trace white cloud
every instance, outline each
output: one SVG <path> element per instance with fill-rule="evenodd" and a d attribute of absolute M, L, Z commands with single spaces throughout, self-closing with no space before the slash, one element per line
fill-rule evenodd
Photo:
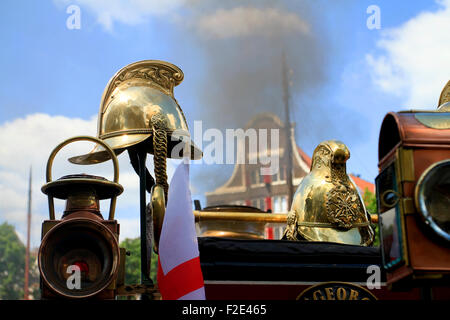
<path fill-rule="evenodd" d="M 283 33 L 309 33 L 309 25 L 296 14 L 273 8 L 236 7 L 231 9 L 219 9 L 211 14 L 201 14 L 195 17 L 194 27 L 203 35 L 215 38 L 224 38 L 253 35 L 266 36 L 276 36 Z M 155 17 L 165 16 L 173 21 L 186 25 L 186 15 L 181 18 L 178 14 L 181 8 L 193 9 L 196 3 L 190 0 L 87 0 L 54 0 L 55 4 L 62 9 L 74 4 L 79 6 L 82 15 L 85 10 L 93 14 L 106 31 L 112 31 L 115 23 L 120 23 L 133 26 L 144 23 Z"/>
<path fill-rule="evenodd" d="M 90 135 L 95 135 L 96 131 L 96 117 L 93 117 L 89 120 L 77 119 L 73 119 L 62 116 L 52 116 L 40 113 L 36 113 L 28 116 L 4 123 L 0 127 L 0 143 L 3 147 L 0 150 L 0 167 L 15 170 L 23 170 L 26 176 L 32 161 L 39 164 L 45 163 L 51 151 L 58 143 L 72 136 L 85 134 Z"/>
<path fill-rule="evenodd" d="M 261 9 L 249 7 L 237 7 L 229 10 L 220 9 L 210 15 L 206 15 L 199 18 L 196 24 L 199 33 L 214 38 L 224 38 L 254 36 L 275 36 L 287 33 L 300 33 L 307 34 L 310 26 L 297 15 L 293 13 L 285 12 L 275 8 L 265 8 Z"/>
<path fill-rule="evenodd" d="M 14 225 L 21 239 L 25 240 L 26 228 L 26 218 L 28 195 L 28 182 L 30 166 L 32 166 L 33 177 L 32 200 L 32 246 L 38 246 L 40 241 L 41 225 L 43 220 L 48 218 L 47 198 L 40 190 L 45 181 L 45 170 L 48 158 L 52 150 L 60 143 L 67 138 L 79 135 L 87 135 L 96 136 L 97 117 L 93 116 L 88 120 L 36 113 L 0 124 L 0 223 L 7 222 Z M 124 193 L 117 198 L 116 218 L 121 225 L 122 240 L 126 237 L 137 237 L 139 233 L 139 181 L 130 164 L 126 151 L 119 158 L 120 175 L 119 182 L 124 188 Z M 53 180 L 71 173 L 89 173 L 112 179 L 112 161 L 92 166 L 79 166 L 70 164 L 66 159 L 71 156 L 84 153 L 92 149 L 93 143 L 80 142 L 69 145 L 58 153 L 53 164 Z M 64 201 L 56 199 L 55 204 L 56 217 L 60 217 L 64 206 Z M 109 208 L 109 201 L 102 201 L 101 210 L 106 218 Z M 169 177 L 173 174 L 174 164 L 169 159 L 167 168 Z M 153 172 L 152 157 L 149 155 L 147 164 L 150 171 Z"/>
<path fill-rule="evenodd" d="M 450 61 L 449 57 L 450 49 L 450 0 L 438 1 L 439 9 L 433 12 L 423 12 L 398 27 L 384 31 L 377 45 L 382 50 L 383 54 L 368 54 L 365 59 L 372 70 L 372 74 L 375 84 L 384 91 L 403 98 L 403 103 L 409 108 L 436 108 L 440 92 L 450 78 Z"/>
<path fill-rule="evenodd" d="M 118 220 L 120 224 L 120 241 L 122 241 L 126 239 L 131 239 L 135 238 L 139 236 L 140 225 L 140 221 L 139 217 L 135 218 L 131 218 L 119 219 Z"/>
<path fill-rule="evenodd" d="M 97 17 L 97 21 L 107 30 L 109 31 L 113 29 L 114 22 L 118 22 L 129 25 L 137 25 L 149 19 L 153 16 L 164 15 L 176 9 L 186 2 L 184 0 L 108 0 L 55 0 L 56 4 L 60 6 L 67 6 L 73 4 L 79 5 L 81 10 L 82 15 L 85 8 Z"/>
<path fill-rule="evenodd" d="M 33 210 L 32 229 L 32 243 L 35 247 L 39 243 L 41 223 L 48 216 L 46 196 L 39 191 L 41 187 L 45 182 L 45 168 L 48 157 L 53 148 L 65 139 L 72 136 L 84 134 L 95 135 L 96 129 L 96 120 L 94 116 L 90 120 L 72 119 L 61 116 L 52 116 L 45 114 L 37 113 L 0 124 L 0 168 L 0 223 L 6 221 L 14 225 L 21 239 L 25 239 L 27 203 L 28 199 L 28 183 L 30 166 L 33 172 L 32 206 Z M 62 172 L 66 167 L 55 160 L 55 172 Z"/>

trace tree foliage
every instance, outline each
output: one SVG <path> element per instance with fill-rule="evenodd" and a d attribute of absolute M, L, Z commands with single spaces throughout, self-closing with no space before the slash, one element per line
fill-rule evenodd
<path fill-rule="evenodd" d="M 120 243 L 120 246 L 127 249 L 126 250 L 131 254 L 126 257 L 125 270 L 125 284 L 140 284 L 141 273 L 140 246 L 140 238 L 130 239 L 127 238 Z M 157 262 L 158 256 L 152 251 L 151 262 L 151 271 L 150 276 L 154 283 L 156 283 Z"/>
<path fill-rule="evenodd" d="M 5 222 L 0 225 L 0 299 L 9 300 L 22 299 L 23 295 L 25 267 L 25 254 L 26 248 L 17 235 L 13 226 Z M 31 298 L 34 294 L 35 295 L 33 291 L 37 290 L 38 276 L 36 261 L 35 257 L 30 256 L 30 264 L 29 285 Z"/>
<path fill-rule="evenodd" d="M 366 189 L 363 195 L 363 199 L 367 210 L 370 214 L 377 214 L 378 211 L 377 206 L 377 201 L 376 196 L 375 194 L 371 192 L 366 188 Z M 375 239 L 373 245 L 374 246 L 378 246 L 380 245 L 378 225 L 376 225 L 375 230 Z"/>
<path fill-rule="evenodd" d="M 0 227 L 0 299 L 5 299 L 10 300 L 15 299 L 19 299 L 23 297 L 24 272 L 25 262 L 25 247 L 18 237 L 13 226 L 5 222 Z"/>

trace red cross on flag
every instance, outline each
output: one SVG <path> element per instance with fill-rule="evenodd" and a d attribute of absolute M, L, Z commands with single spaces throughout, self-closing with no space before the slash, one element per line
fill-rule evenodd
<path fill-rule="evenodd" d="M 192 209 L 191 193 L 189 187 L 189 164 L 182 162 L 177 168 L 171 180 L 168 196 L 168 201 L 163 223 L 159 244 L 159 252 L 157 278 L 158 284 L 162 299 L 167 300 L 204 300 L 205 296 L 203 276 L 200 265 L 197 237 L 195 226 L 195 220 Z"/>

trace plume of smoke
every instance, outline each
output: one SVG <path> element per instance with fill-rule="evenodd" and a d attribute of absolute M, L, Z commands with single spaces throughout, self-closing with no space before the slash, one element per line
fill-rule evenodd
<path fill-rule="evenodd" d="M 282 53 L 286 54 L 289 67 L 292 71 L 290 88 L 293 94 L 315 87 L 324 80 L 324 44 L 321 39 L 315 35 L 313 22 L 309 20 L 312 16 L 310 9 L 304 5 L 294 9 L 281 6 L 279 2 L 264 2 L 258 7 L 247 5 L 240 1 L 238 7 L 218 8 L 210 14 L 199 17 L 195 25 L 198 42 L 205 52 L 208 67 L 200 93 L 207 125 L 222 129 L 241 127 L 255 115 L 260 112 L 272 112 L 283 118 L 282 81 Z"/>
<path fill-rule="evenodd" d="M 315 146 L 323 140 L 334 138 L 342 138 L 335 128 L 340 125 L 337 119 L 353 117 L 345 109 L 339 106 L 330 107 L 330 103 L 323 97 L 313 97 L 326 85 L 329 67 L 328 62 L 333 54 L 327 38 L 327 33 L 322 26 L 320 7 L 313 7 L 310 1 L 236 1 L 205 2 L 196 0 L 191 2 L 193 15 L 189 23 L 195 41 L 202 54 L 204 72 L 198 87 L 198 99 L 200 103 L 194 113 L 201 116 L 203 123 L 203 129 L 217 128 L 223 131 L 229 128 L 241 128 L 258 113 L 271 112 L 285 120 L 283 90 L 282 56 L 285 54 L 288 67 L 288 77 L 290 96 L 291 121 L 297 122 L 296 132 L 297 140 L 307 153 L 311 154 Z M 227 165 L 202 166 L 201 170 L 193 170 L 194 181 L 202 181 L 202 186 L 197 185 L 197 191 L 210 191 L 226 182 L 231 175 L 233 166 Z M 359 128 L 353 128 L 354 134 Z"/>
<path fill-rule="evenodd" d="M 213 127 L 223 130 L 230 128 L 241 128 L 255 115 L 262 112 L 272 112 L 284 120 L 284 112 L 282 78 L 282 55 L 285 54 L 290 70 L 291 94 L 313 88 L 321 83 L 324 77 L 323 39 L 316 37 L 310 8 L 302 4 L 295 7 L 286 7 L 284 2 L 272 1 L 241 1 L 212 6 L 195 12 L 201 12 L 191 25 L 198 44 L 204 53 L 206 69 L 203 79 L 203 83 L 199 85 L 199 99 L 201 103 L 195 113 L 201 114 L 205 129 Z M 210 191 L 227 181 L 231 174 L 233 166 L 227 165 L 215 165 L 193 171 L 195 181 L 202 181 L 203 188 L 198 186 L 198 191 Z M 193 7 L 198 8 L 199 4 Z"/>

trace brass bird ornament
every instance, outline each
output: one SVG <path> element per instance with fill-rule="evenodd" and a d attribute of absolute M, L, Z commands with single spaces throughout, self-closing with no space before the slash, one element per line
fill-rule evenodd
<path fill-rule="evenodd" d="M 327 140 L 319 144 L 314 151 L 310 172 L 303 179 L 297 188 L 291 208 L 287 218 L 287 225 L 282 239 L 293 240 L 323 241 L 357 245 L 369 246 L 373 243 L 374 234 L 363 202 L 355 184 L 347 174 L 346 169 L 346 162 L 350 156 L 350 152 L 345 144 L 336 140 Z"/>

